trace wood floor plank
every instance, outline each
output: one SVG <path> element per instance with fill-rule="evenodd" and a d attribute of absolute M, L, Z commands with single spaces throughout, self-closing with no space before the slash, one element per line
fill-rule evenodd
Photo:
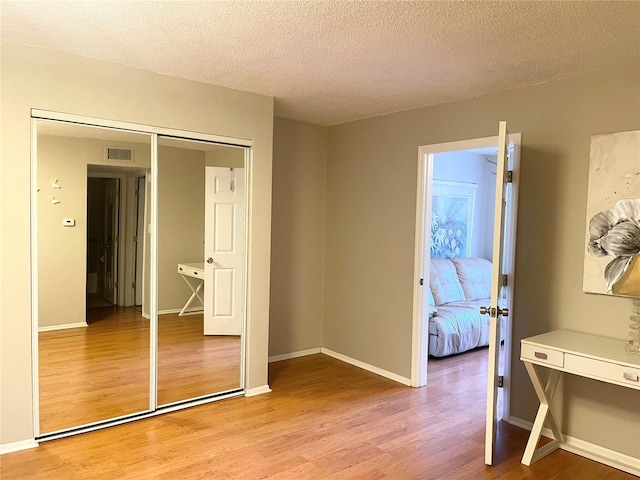
<path fill-rule="evenodd" d="M 413 389 L 320 354 L 273 363 L 269 368 L 271 393 L 254 397 L 229 399 L 73 437 L 43 443 L 39 448 L 1 456 L 0 475 L 3 480 L 28 479 L 240 479 L 244 480 L 381 479 L 461 480 L 488 479 L 515 480 L 529 479 L 632 480 L 636 477 L 564 451 L 558 451 L 527 468 L 520 462 L 529 432 L 502 422 L 499 426 L 497 447 L 498 465 L 491 467 L 484 466 L 484 396 L 482 371 L 486 371 L 486 349 L 430 363 L 430 385 L 424 388 Z M 456 374 L 455 369 L 478 372 L 471 384 L 468 375 Z"/>

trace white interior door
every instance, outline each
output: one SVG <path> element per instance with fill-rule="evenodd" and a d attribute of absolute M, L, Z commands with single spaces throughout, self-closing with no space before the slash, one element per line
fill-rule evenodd
<path fill-rule="evenodd" d="M 501 329 L 511 310 L 513 301 L 512 289 L 503 291 L 506 283 L 504 279 L 513 278 L 513 263 L 515 230 L 515 210 L 507 204 L 513 201 L 514 190 L 510 186 L 512 176 L 509 172 L 510 161 L 509 156 L 510 146 L 506 122 L 500 122 L 499 128 L 495 202 L 491 304 L 489 308 L 490 325 L 489 340 L 489 353 L 487 387 L 486 433 L 485 444 L 485 462 L 488 466 L 493 464 L 497 424 L 500 418 L 500 413 L 498 408 L 500 371 L 507 359 L 500 359 L 503 352 L 501 346 Z M 505 228 L 508 213 L 509 229 Z M 509 237 L 505 243 L 505 232 L 508 232 Z M 508 337 L 505 341 L 505 347 L 510 344 Z M 507 250 L 505 259 L 505 246 L 511 246 Z"/>
<path fill-rule="evenodd" d="M 244 168 L 215 167 L 206 166 L 205 219 L 204 335 L 240 335 L 242 328 L 243 270 L 244 248 L 244 211 L 245 191 Z"/>
<path fill-rule="evenodd" d="M 105 225 L 103 242 L 101 246 L 101 257 L 104 261 L 103 298 L 114 305 L 118 303 L 117 301 L 118 243 L 119 207 L 119 179 L 113 178 L 105 179 L 105 214 L 104 219 Z"/>

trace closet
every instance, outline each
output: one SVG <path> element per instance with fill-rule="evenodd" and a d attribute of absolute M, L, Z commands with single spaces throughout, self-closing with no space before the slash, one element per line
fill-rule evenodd
<path fill-rule="evenodd" d="M 36 439 L 44 440 L 116 424 L 166 411 L 245 394 L 246 257 L 247 179 L 250 142 L 203 134 L 39 112 L 32 117 L 32 242 L 34 393 Z M 194 279 L 201 288 L 185 309 L 194 291 L 179 270 L 179 264 L 197 265 L 204 277 Z"/>

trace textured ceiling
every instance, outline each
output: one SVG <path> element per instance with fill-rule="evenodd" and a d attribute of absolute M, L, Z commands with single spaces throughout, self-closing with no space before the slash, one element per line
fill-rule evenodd
<path fill-rule="evenodd" d="M 1 36 L 5 40 L 59 50 L 175 76 L 275 97 L 276 116 L 328 125 L 417 107 L 432 105 L 572 76 L 613 66 L 640 62 L 640 2 L 525 1 L 471 2 L 431 1 L 97 1 L 14 2 L 0 1 Z"/>

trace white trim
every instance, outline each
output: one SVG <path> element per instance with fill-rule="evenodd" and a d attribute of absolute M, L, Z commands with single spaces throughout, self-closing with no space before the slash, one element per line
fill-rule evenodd
<path fill-rule="evenodd" d="M 285 360 L 321 353 L 321 348 L 313 348 L 289 353 L 271 356 L 268 358 L 268 362 L 271 363 L 280 361 Z"/>
<path fill-rule="evenodd" d="M 88 325 L 85 320 L 85 322 L 80 322 L 63 324 L 53 325 L 38 327 L 38 332 L 43 332 L 60 330 L 67 329 L 75 328 L 88 327 Z"/>
<path fill-rule="evenodd" d="M 128 173 L 125 180 L 126 188 L 126 203 L 124 207 L 125 215 L 125 234 L 120 237 L 121 242 L 124 248 L 124 267 L 122 273 L 123 277 L 120 290 L 123 292 L 123 306 L 136 306 L 135 291 L 133 285 L 136 280 L 135 274 L 136 266 L 136 245 L 134 238 L 136 234 L 137 220 L 137 209 L 138 205 L 136 193 L 138 186 L 138 178 L 140 174 L 132 174 Z"/>
<path fill-rule="evenodd" d="M 147 259 L 147 252 L 150 252 L 150 247 L 151 237 L 150 233 L 151 213 L 151 183 L 152 177 L 151 166 L 144 175 L 145 189 L 143 227 L 143 231 L 142 274 L 141 276 L 142 280 L 141 309 L 143 317 L 150 319 L 150 308 L 149 304 L 151 300 L 151 294 L 150 292 L 151 282 L 150 275 L 147 280 L 145 272 L 149 269 L 149 276 L 151 259 Z M 145 293 L 147 297 L 145 302 Z"/>
<path fill-rule="evenodd" d="M 0 444 L 0 455 L 2 455 L 15 452 L 29 449 L 38 447 L 39 443 L 34 439 L 25 440 L 6 444 Z"/>
<path fill-rule="evenodd" d="M 366 363 L 322 347 L 321 349 L 321 353 L 363 369 L 395 381 L 407 386 L 411 386 L 411 379 L 406 377 L 401 376 Z"/>
<path fill-rule="evenodd" d="M 429 288 L 429 270 L 424 268 L 427 261 L 424 254 L 426 228 L 431 222 L 432 196 L 426 194 L 427 188 L 427 179 L 432 177 L 433 163 L 432 158 L 428 158 L 424 147 L 419 147 L 416 204 L 415 238 L 414 251 L 414 277 L 413 302 L 412 351 L 411 386 L 418 387 L 427 385 L 427 362 L 420 359 L 426 359 L 428 355 L 428 337 L 423 333 L 428 331 L 428 326 L 423 324 L 429 320 L 425 314 L 423 287 Z M 423 285 L 419 285 L 422 278 Z"/>
<path fill-rule="evenodd" d="M 188 316 L 192 315 L 201 314 L 204 312 L 202 307 L 190 307 L 185 310 L 185 314 L 181 315 L 184 316 Z M 180 308 L 176 309 L 168 309 L 158 310 L 158 315 L 174 314 L 183 311 L 181 310 L 183 309 Z"/>
<path fill-rule="evenodd" d="M 150 236 L 150 273 L 149 308 L 150 322 L 149 377 L 149 410 L 154 411 L 158 408 L 158 234 L 157 236 L 159 222 L 158 215 L 158 135 L 155 133 L 151 133 L 151 163 L 150 174 L 151 178 L 150 191 L 150 207 L 151 211 L 150 220 L 151 235 Z"/>
<path fill-rule="evenodd" d="M 272 391 L 269 386 L 270 385 L 263 385 L 263 386 L 247 389 L 245 393 L 245 397 L 251 397 L 255 396 L 272 392 Z"/>
<path fill-rule="evenodd" d="M 109 128 L 130 131 L 189 139 L 246 147 L 254 146 L 252 140 L 203 133 L 134 123 L 64 113 L 31 108 L 31 117 L 48 120 L 54 120 Z"/>
<path fill-rule="evenodd" d="M 37 148 L 37 119 L 31 117 L 31 159 L 30 185 L 31 193 L 30 218 L 30 248 L 31 276 L 30 280 L 31 290 L 30 306 L 31 310 L 31 341 L 32 407 L 33 432 L 34 436 L 38 436 L 40 432 L 39 397 L 39 339 L 37 334 L 39 326 L 38 282 L 39 274 L 38 249 L 38 209 Z"/>
<path fill-rule="evenodd" d="M 563 434 L 565 442 L 559 444 L 559 448 L 566 451 L 570 452 L 637 476 L 640 476 L 640 459 L 623 454 L 580 439 Z M 516 417 L 509 417 L 509 423 L 515 426 L 531 431 L 533 425 L 532 423 Z M 550 429 L 546 427 L 542 429 L 542 434 L 549 438 L 554 438 Z"/>
<path fill-rule="evenodd" d="M 165 406 L 159 406 L 157 410 L 153 411 L 146 411 L 135 414 L 127 415 L 102 422 L 98 422 L 85 425 L 73 430 L 64 430 L 46 435 L 38 439 L 41 443 L 62 438 L 66 438 L 80 434 L 99 430 L 156 416 L 196 406 L 207 404 L 226 399 L 239 397 L 243 395 L 244 391 L 232 391 L 234 392 L 224 393 L 213 396 L 207 396 L 195 399 L 191 401 L 179 402 Z"/>
<path fill-rule="evenodd" d="M 433 154 L 464 150 L 468 150 L 480 148 L 495 147 L 498 145 L 498 135 L 494 136 L 477 138 L 457 141 L 425 145 L 418 147 L 428 153 Z M 508 136 L 511 141 L 513 136 L 513 134 Z"/>
<path fill-rule="evenodd" d="M 515 253 L 516 245 L 518 201 L 519 195 L 520 167 L 521 133 L 508 134 L 508 147 L 513 145 L 513 152 L 510 151 L 508 169 L 512 171 L 511 193 L 510 202 L 507 206 L 508 210 L 508 217 L 506 237 L 507 241 L 503 263 L 508 261 L 508 268 L 507 291 L 511 298 L 509 304 L 511 311 L 507 317 L 502 317 L 501 329 L 503 327 L 502 337 L 504 341 L 502 354 L 509 361 L 504 364 L 502 398 L 502 418 L 510 418 L 511 367 L 511 354 L 513 347 L 512 329 L 514 313 L 515 275 L 516 271 L 515 264 L 516 258 Z"/>
<path fill-rule="evenodd" d="M 251 382 L 247 365 L 253 364 L 250 360 L 251 330 L 250 326 L 251 318 L 250 306 L 251 302 L 252 268 L 252 227 L 253 223 L 252 216 L 253 208 L 252 203 L 253 181 L 253 147 L 244 148 L 245 201 L 244 218 L 244 244 L 245 251 L 243 271 L 244 278 L 243 289 L 243 304 L 242 302 L 243 314 L 241 336 L 240 379 L 240 388 L 246 388 Z"/>

